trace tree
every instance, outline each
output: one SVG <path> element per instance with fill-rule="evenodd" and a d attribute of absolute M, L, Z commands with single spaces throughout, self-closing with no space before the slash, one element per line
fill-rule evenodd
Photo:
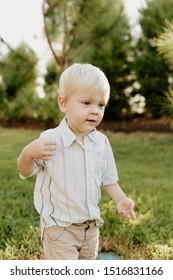
<path fill-rule="evenodd" d="M 52 58 L 47 62 L 46 69 L 47 70 L 44 76 L 44 80 L 45 82 L 44 87 L 44 91 L 46 94 L 46 96 L 52 97 L 57 99 L 58 89 L 58 84 L 60 73 L 57 69 L 57 65 L 56 61 Z"/>
<path fill-rule="evenodd" d="M 8 49 L 8 53 L 0 57 L 0 79 L 1 77 L 0 86 L 0 106 L 1 112 L 0 117 L 8 123 L 19 121 L 27 122 L 30 119 L 34 119 L 35 110 L 34 109 L 35 104 L 38 102 L 38 97 L 36 92 L 36 88 L 37 68 L 36 69 L 37 61 L 37 56 L 27 45 L 23 43 L 15 49 L 13 49 L 6 43 Z"/>
<path fill-rule="evenodd" d="M 145 97 L 146 101 L 146 107 L 147 115 L 151 117 L 159 117 L 163 114 L 160 110 L 160 98 L 164 97 L 164 92 L 167 91 L 169 85 L 168 80 L 171 73 L 167 65 L 162 57 L 158 53 L 155 44 L 154 39 L 163 29 L 164 24 L 166 19 L 171 19 L 173 16 L 173 10 L 172 8 L 173 0 L 169 0 L 165 2 L 164 0 L 146 0 L 147 6 L 140 10 L 140 24 L 142 29 L 142 33 L 135 47 L 135 59 L 134 68 L 136 72 L 138 80 L 140 84 L 140 93 Z"/>
<path fill-rule="evenodd" d="M 44 28 L 46 37 L 53 55 L 57 64 L 56 70 L 60 73 L 70 64 L 74 62 L 90 62 L 103 69 L 106 74 L 107 75 L 111 85 L 111 94 L 110 105 L 106 112 L 106 119 L 114 119 L 118 116 L 121 117 L 130 112 L 130 107 L 128 103 L 128 96 L 126 96 L 124 91 L 131 81 L 128 79 L 130 75 L 129 60 L 130 44 L 131 42 L 130 29 L 127 16 L 125 13 L 122 0 L 99 0 L 88 1 L 82 0 L 44 0 L 43 3 Z M 49 80 L 53 78 L 57 79 L 57 75 L 55 75 L 55 67 L 49 64 L 46 76 L 46 88 L 50 90 Z"/>
<path fill-rule="evenodd" d="M 61 72 L 67 66 L 70 61 L 72 61 L 82 53 L 90 46 L 98 39 L 109 33 L 116 25 L 120 16 L 118 12 L 122 13 L 122 1 L 118 0 L 119 1 L 108 0 L 110 1 L 102 0 L 98 1 L 72 0 L 43 0 L 43 6 L 44 28 L 46 37 L 55 59 L 59 66 Z"/>
<path fill-rule="evenodd" d="M 157 38 L 155 38 L 155 42 L 158 52 L 162 55 L 169 67 L 172 72 L 173 68 L 173 47 L 172 49 L 173 43 L 173 21 L 170 21 L 166 20 L 165 24 L 164 31 L 159 34 Z M 162 110 L 165 115 L 173 117 L 173 80 L 171 84 L 168 89 L 168 90 L 165 94 L 165 96 L 166 98 L 163 97 L 162 102 Z"/>
<path fill-rule="evenodd" d="M 21 89 L 22 88 L 30 85 L 33 88 L 35 88 L 37 75 L 37 71 L 36 67 L 37 63 L 37 59 L 36 55 L 26 44 L 22 43 L 18 48 L 14 49 L 10 48 L 9 52 L 4 56 L 1 57 L 0 62 L 0 64 L 1 88 L 2 86 L 5 93 L 5 95 L 6 99 L 11 100 L 14 98 Z"/>

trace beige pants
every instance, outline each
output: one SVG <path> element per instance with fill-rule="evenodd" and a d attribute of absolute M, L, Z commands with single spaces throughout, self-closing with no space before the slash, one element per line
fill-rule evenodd
<path fill-rule="evenodd" d="M 67 227 L 52 226 L 44 229 L 43 244 L 45 256 L 45 259 L 50 260 L 79 260 L 77 259 L 93 260 L 97 258 L 98 251 L 99 237 L 99 228 L 95 226 L 95 221 L 87 221 L 83 223 L 73 224 Z"/>

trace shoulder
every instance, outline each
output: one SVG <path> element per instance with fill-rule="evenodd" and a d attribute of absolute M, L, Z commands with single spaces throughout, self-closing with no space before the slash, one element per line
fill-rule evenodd
<path fill-rule="evenodd" d="M 101 132 L 96 130 L 95 133 L 96 131 L 96 138 L 94 139 L 98 139 L 96 141 L 98 146 L 107 154 L 113 153 L 112 152 L 112 148 L 109 140 L 107 136 Z"/>
<path fill-rule="evenodd" d="M 109 141 L 106 135 L 99 131 L 95 130 L 95 134 L 96 142 L 97 140 L 100 144 L 100 142 L 105 144 L 109 143 Z"/>
<path fill-rule="evenodd" d="M 59 126 L 56 126 L 58 127 L 48 129 L 42 132 L 41 131 L 40 138 L 51 138 L 49 139 L 53 138 L 52 139 L 58 136 L 59 132 Z"/>

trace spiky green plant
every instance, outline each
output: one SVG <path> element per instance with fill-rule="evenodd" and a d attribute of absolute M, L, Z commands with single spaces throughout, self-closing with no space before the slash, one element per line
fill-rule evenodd
<path fill-rule="evenodd" d="M 159 54 L 161 54 L 169 66 L 170 69 L 173 70 L 173 20 L 171 21 L 165 20 L 165 24 L 164 31 L 161 33 L 159 35 L 155 40 L 156 47 L 158 51 Z M 165 98 L 161 101 L 163 101 L 162 105 L 162 111 L 168 116 L 173 117 L 173 88 L 172 84 L 171 84 L 168 90 L 165 94 Z"/>
<path fill-rule="evenodd" d="M 158 103 L 160 108 L 159 108 L 162 112 L 164 116 L 169 118 L 173 119 L 173 88 L 171 87 L 170 86 L 167 92 L 166 92 L 164 97 L 160 98 L 159 102 Z M 172 121 L 171 123 L 171 127 L 173 125 Z"/>
<path fill-rule="evenodd" d="M 155 37 L 155 41 L 158 52 L 162 55 L 168 64 L 171 70 L 173 70 L 173 20 L 171 21 L 165 20 L 165 24 L 164 31 L 161 33 L 159 35 L 156 39 Z"/>

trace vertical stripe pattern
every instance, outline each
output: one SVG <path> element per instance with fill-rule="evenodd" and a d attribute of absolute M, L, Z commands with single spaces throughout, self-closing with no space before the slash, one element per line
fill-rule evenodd
<path fill-rule="evenodd" d="M 113 154 L 108 140 L 106 136 L 95 129 L 94 131 L 84 137 L 84 144 L 81 144 L 77 139 L 75 135 L 68 126 L 65 117 L 58 127 L 44 131 L 39 137 L 51 139 L 56 142 L 56 154 L 48 161 L 36 160 L 32 175 L 37 173 L 34 195 L 34 201 L 35 207 L 41 217 L 41 221 L 42 233 L 45 226 L 52 226 L 54 225 L 67 226 L 73 223 L 80 223 L 89 220 L 95 219 L 97 225 L 101 225 L 103 221 L 100 216 L 100 211 L 98 205 L 101 196 L 100 185 L 107 185 L 116 183 L 118 180 L 118 176 Z M 20 178 L 24 178 L 22 174 Z"/>

